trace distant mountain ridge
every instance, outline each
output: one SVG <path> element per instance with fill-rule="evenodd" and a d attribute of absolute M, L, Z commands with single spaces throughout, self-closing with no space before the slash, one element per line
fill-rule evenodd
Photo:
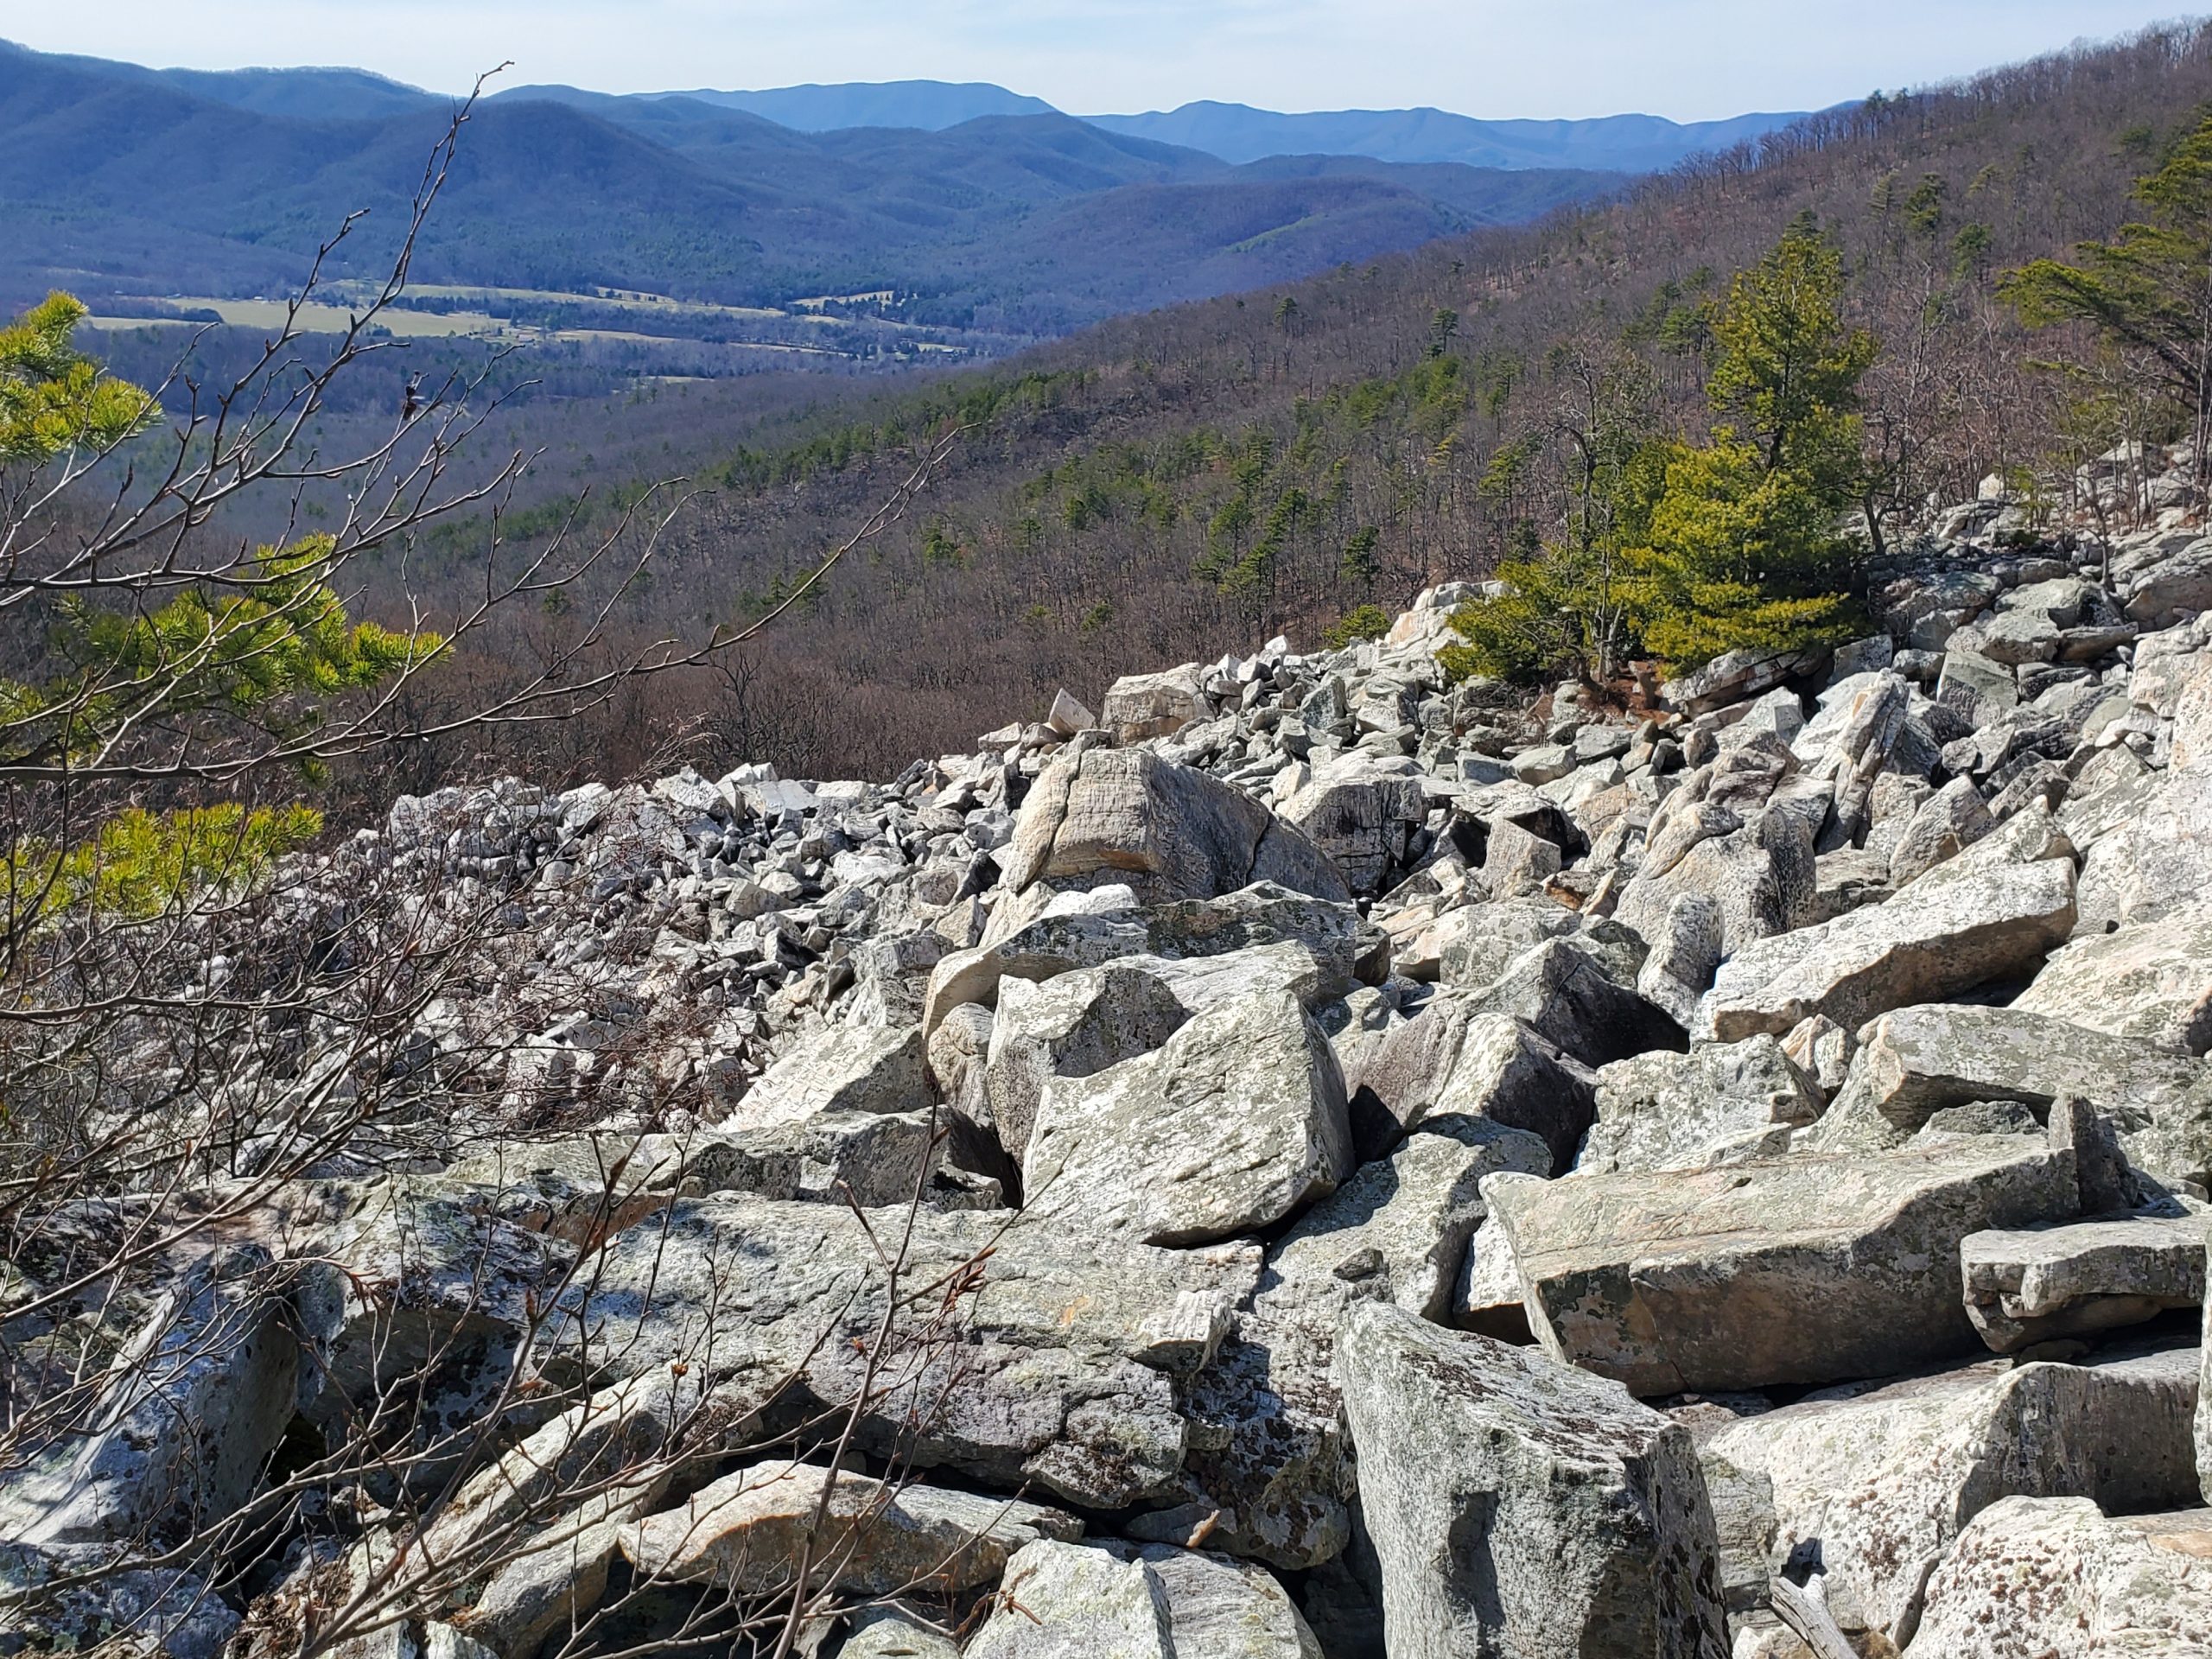
<path fill-rule="evenodd" d="M 1561 120 L 1482 119 L 1431 107 L 1290 113 L 1204 99 L 1166 111 L 1073 117 L 1106 131 L 1197 150 L 1236 165 L 1281 156 L 1351 156 L 1405 164 L 1448 163 L 1506 169 L 1565 168 L 1630 173 L 1661 170 L 1694 153 L 1723 149 L 1797 120 L 1802 112 L 1760 112 L 1690 124 L 1640 113 Z M 612 116 L 611 105 L 677 100 L 753 115 L 791 130 L 810 135 L 869 127 L 939 132 L 987 118 L 1066 115 L 1045 100 L 989 83 L 905 80 L 817 84 L 757 90 L 692 90 L 614 95 L 532 85 L 498 90 L 493 99 L 512 102 L 550 96 Z M 93 59 L 43 54 L 52 61 L 123 73 L 256 113 L 323 120 L 367 119 L 448 106 L 452 99 L 369 72 L 348 68 L 154 69 Z"/>
<path fill-rule="evenodd" d="M 908 323 L 1017 340 L 1058 334 L 1112 314 L 1259 286 L 1414 246 L 1477 224 L 1523 220 L 1613 188 L 1615 175 L 1562 170 L 1503 172 L 1336 157 L 1235 166 L 1200 151 L 1109 130 L 1058 113 L 986 115 L 938 130 L 863 125 L 805 133 L 754 113 L 690 96 L 612 96 L 561 87 L 524 87 L 489 100 L 476 111 L 413 265 L 418 283 L 588 296 L 601 287 L 723 305 L 774 307 L 802 296 L 893 290 Z M 248 298 L 286 291 L 346 213 L 370 209 L 334 257 L 334 275 L 366 276 L 388 260 L 424 157 L 447 122 L 454 100 L 343 70 L 188 74 L 0 47 L 0 302 L 19 306 L 60 286 L 93 299 Z"/>
<path fill-rule="evenodd" d="M 1355 155 L 1402 163 L 1447 162 L 1499 168 L 1568 167 L 1633 173 L 1662 170 L 1696 153 L 1726 149 L 1800 119 L 1803 112 L 1757 113 L 1688 124 L 1642 114 L 1562 120 L 1482 120 L 1433 108 L 1284 114 L 1239 105 L 1208 101 L 1187 104 L 1170 111 L 1084 118 L 1105 130 L 1197 149 L 1236 163 L 1287 154 Z"/>

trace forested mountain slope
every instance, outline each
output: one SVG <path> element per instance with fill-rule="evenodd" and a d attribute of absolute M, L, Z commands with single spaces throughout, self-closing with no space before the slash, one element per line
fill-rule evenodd
<path fill-rule="evenodd" d="M 2030 342 L 1995 289 L 2008 267 L 2110 231 L 2131 214 L 2130 182 L 2189 129 L 2212 93 L 2212 33 L 2189 27 L 2001 70 L 1967 82 L 1828 115 L 1533 229 L 1488 232 L 1250 295 L 1116 321 L 997 372 L 794 419 L 788 442 L 725 458 L 708 476 L 715 492 L 677 519 L 651 589 L 625 598 L 639 628 L 749 616 L 887 491 L 918 435 L 956 417 L 973 425 L 926 505 L 775 632 L 744 687 L 715 694 L 732 741 L 819 774 L 853 772 L 945 746 L 982 718 L 1035 717 L 1058 683 L 1090 688 L 1127 661 L 1206 658 L 1285 627 L 1303 639 L 1363 601 L 1401 602 L 1433 581 L 1478 575 L 1555 524 L 1572 476 L 1562 440 L 1593 366 L 1628 355 L 1649 373 L 1652 422 L 1701 430 L 1711 309 L 1733 272 L 1755 264 L 1792 222 L 1809 214 L 1842 251 L 1852 319 L 1878 334 L 1882 352 L 1863 385 L 1870 443 L 1887 454 L 1895 506 L 1970 497 L 1985 474 L 2078 457 L 2080 398 L 2035 362 L 2079 346 L 2063 334 Z M 624 714 L 636 733 L 700 714 L 674 707 Z"/>
<path fill-rule="evenodd" d="M 415 265 L 418 283 L 587 296 L 607 288 L 733 306 L 886 289 L 909 296 L 912 320 L 1036 339 L 1115 313 L 1284 279 L 1485 223 L 1521 218 L 1616 187 L 1611 175 L 1586 171 L 1508 172 L 1351 162 L 1325 167 L 1237 168 L 1205 153 L 1110 133 L 1058 114 L 987 116 L 943 133 L 868 127 L 812 135 L 702 99 L 612 98 L 563 88 L 528 88 L 478 106 Z M 286 292 L 348 213 L 367 210 L 325 274 L 359 277 L 388 264 L 426 154 L 450 118 L 453 102 L 339 70 L 210 77 L 33 54 L 0 43 L 0 204 L 11 233 L 0 245 L 0 306 L 16 309 L 60 286 L 87 298 L 247 297 Z"/>

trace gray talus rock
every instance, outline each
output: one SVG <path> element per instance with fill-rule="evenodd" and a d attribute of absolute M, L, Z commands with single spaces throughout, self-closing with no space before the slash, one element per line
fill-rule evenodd
<path fill-rule="evenodd" d="M 1675 896 L 1656 924 L 1649 956 L 1636 980 L 1637 991 L 1686 1030 L 1694 1023 L 1698 1001 L 1711 987 L 1725 954 L 1725 935 L 1720 906 L 1709 893 L 1686 891 Z"/>
<path fill-rule="evenodd" d="M 911 1387 L 894 1389 L 862 1418 L 861 1445 L 1014 1487 L 1029 1482 L 1086 1506 L 1114 1510 L 1173 1487 L 1189 1439 L 1179 1403 L 1183 1388 L 1212 1360 L 1234 1307 L 1255 1285 L 1257 1251 L 1162 1251 L 986 1212 L 919 1212 L 876 1211 L 874 1238 L 857 1216 L 836 1207 L 739 1198 L 680 1201 L 647 1226 L 616 1236 L 563 1305 L 574 1314 L 547 1337 L 553 1364 L 587 1366 L 619 1378 L 679 1364 L 720 1389 L 782 1389 L 772 1414 L 810 1412 L 854 1396 L 884 1313 L 887 1272 L 876 1240 L 903 1239 L 902 1286 L 958 1282 L 963 1288 L 948 1316 L 965 1341 L 921 1346 L 905 1358 Z"/>
<path fill-rule="evenodd" d="M 1172 734 L 1209 713 L 1198 664 L 1192 664 L 1162 672 L 1122 677 L 1109 688 L 1100 707 L 1099 723 L 1115 732 L 1117 741 L 1127 744 Z"/>
<path fill-rule="evenodd" d="M 1580 1176 L 1540 1186 L 1502 1183 L 1493 1195 L 1521 1273 L 1530 1325 L 1549 1353 L 1625 1383 L 1637 1395 L 1747 1389 L 1877 1376 L 1974 1351 L 1980 1345 L 1962 1306 L 1958 1242 L 1970 1232 L 2072 1217 L 2078 1211 L 2074 1153 L 2005 1135 L 1922 1143 L 1885 1155 L 1807 1154 L 1696 1170 Z"/>
<path fill-rule="evenodd" d="M 1277 992 L 1221 1005 L 1185 1025 L 1158 1051 L 1084 1078 L 1055 1078 L 1046 1086 L 1023 1166 L 1026 1209 L 1084 1230 L 1098 1230 L 1154 1243 L 1196 1243 L 1268 1225 L 1330 1192 L 1353 1167 L 1343 1080 L 1326 1038 L 1291 995 Z"/>
<path fill-rule="evenodd" d="M 510 1221 L 580 1245 L 639 1224 L 675 1196 L 744 1192 L 771 1198 L 880 1206 L 906 1202 L 925 1185 L 943 1160 L 949 1113 L 924 1109 L 900 1113 L 832 1110 L 765 1128 L 734 1130 L 721 1128 L 644 1135 L 592 1135 L 495 1146 L 451 1166 L 446 1175 L 496 1190 L 495 1211 Z"/>
<path fill-rule="evenodd" d="M 911 1590 L 961 1591 L 996 1580 L 1014 1553 L 1039 1539 L 1070 1540 L 1080 1536 L 1082 1524 L 1071 1516 L 1038 1504 L 912 1484 L 894 1487 L 861 1474 L 779 1460 L 739 1470 L 699 1490 L 683 1503 L 624 1527 L 620 1536 L 622 1552 L 644 1579 L 705 1582 L 739 1595 L 761 1595 L 793 1586 L 802 1545 L 810 1549 L 809 1589 L 835 1588 L 879 1598 Z"/>
<path fill-rule="evenodd" d="M 851 1631 L 839 1652 L 838 1659 L 959 1659 L 959 1645 L 940 1625 L 894 1604 L 868 1609 L 855 1614 Z"/>
<path fill-rule="evenodd" d="M 1659 1008 L 1646 1001 L 1578 944 L 1553 938 L 1515 957 L 1491 982 L 1444 992 L 1466 1014 L 1500 1014 L 1516 1018 L 1581 1064 L 1594 1066 L 1654 1049 L 1683 1047 L 1681 1029 Z"/>
<path fill-rule="evenodd" d="M 2212 1232 L 2212 1214 L 2188 1213 L 2173 1216 L 2101 1219 L 2034 1230 L 1992 1231 L 1970 1235 L 1961 1244 L 1967 1312 L 1992 1351 L 2006 1354 L 2053 1338 L 2088 1334 L 2151 1319 L 2167 1309 L 2201 1306 L 2205 1298 L 2206 1240 Z"/>
<path fill-rule="evenodd" d="M 1504 1013 L 1486 1012 L 1476 997 L 1440 991 L 1415 1017 L 1390 1030 L 1363 1059 L 1351 1103 L 1351 1122 L 1358 1153 L 1368 1160 L 1385 1154 L 1402 1135 L 1433 1114 L 1482 1117 L 1539 1135 L 1551 1150 L 1554 1170 L 1569 1166 L 1594 1112 L 1592 1074 L 1522 1022 Z"/>
<path fill-rule="evenodd" d="M 1986 836 L 1995 823 L 1983 797 L 1970 778 L 1955 778 L 1919 805 L 1898 836 L 1890 855 L 1889 877 L 1891 887 L 1900 889 Z"/>
<path fill-rule="evenodd" d="M 2028 977 L 2072 931 L 2076 918 L 2071 848 L 2048 830 L 2048 815 L 2021 814 L 2012 824 L 1929 872 L 1894 899 L 1797 931 L 1756 942 L 1724 963 L 1700 1009 L 1699 1035 L 1732 1042 L 1763 1031 L 1781 1034 L 1815 1014 L 1852 1028 L 1891 1008 L 1955 996 L 1990 982 Z"/>
<path fill-rule="evenodd" d="M 342 1290 L 306 1309 L 323 1386 L 303 1408 L 318 1426 L 341 1421 L 350 1414 L 396 1410 L 385 1400 L 406 1399 L 404 1420 L 419 1448 L 459 1446 L 507 1385 L 518 1349 L 538 1335 L 539 1314 L 576 1257 L 573 1245 L 500 1217 L 496 1189 L 410 1173 L 363 1183 L 320 1183 L 280 1193 L 271 1205 L 298 1255 L 336 1265 Z M 419 1480 L 442 1479 L 446 1470 L 433 1453 L 410 1472 Z"/>
<path fill-rule="evenodd" d="M 1787 1129 L 1815 1122 L 1824 1104 L 1821 1094 L 1771 1035 L 1762 1034 L 1738 1044 L 1694 1046 L 1687 1055 L 1662 1051 L 1614 1063 L 1598 1071 L 1596 1116 L 1576 1166 L 1585 1172 L 1695 1167 L 1740 1156 L 1783 1131 L 1776 1151 L 1786 1149 Z"/>
<path fill-rule="evenodd" d="M 1724 956 L 1733 955 L 1761 939 L 1796 928 L 1806 921 L 1816 891 L 1813 830 L 1794 814 L 1751 810 L 1751 823 L 1732 808 L 1711 800 L 1677 806 L 1671 797 L 1653 821 L 1647 855 L 1621 895 L 1616 918 L 1649 939 L 1658 938 L 1673 905 L 1684 895 L 1701 895 L 1717 906 Z"/>
<path fill-rule="evenodd" d="M 768 1067 L 724 1120 L 733 1128 L 766 1128 L 804 1121 L 828 1111 L 899 1113 L 926 1110 L 934 1101 L 926 1067 L 924 1033 L 919 1027 L 893 1028 L 842 1025 L 825 1028 Z"/>
<path fill-rule="evenodd" d="M 1664 684 L 1661 693 L 1668 707 L 1694 715 L 1758 696 L 1789 681 L 1809 678 L 1825 671 L 1831 655 L 1823 649 L 1800 652 L 1729 652 L 1696 671 Z"/>
<path fill-rule="evenodd" d="M 1379 893 L 1405 865 L 1411 838 L 1425 823 L 1428 807 L 1419 776 L 1412 773 L 1409 760 L 1387 761 L 1356 750 L 1318 767 L 1309 780 L 1280 807 L 1281 818 L 1297 828 L 1340 869 L 1355 892 Z"/>
<path fill-rule="evenodd" d="M 1255 798 L 1196 769 L 1173 765 L 1149 751 L 1088 748 L 1078 742 L 1046 770 L 1024 802 L 1011 843 L 998 855 L 1007 891 L 1017 893 L 1039 881 L 1081 887 L 1105 880 L 1125 883 L 1147 901 L 1213 897 L 1266 880 L 1330 900 L 1350 899 L 1342 873 L 1301 831 L 1278 818 Z"/>
<path fill-rule="evenodd" d="M 2112 925 L 2153 921 L 2181 907 L 2199 902 L 2212 886 L 2212 765 L 2177 769 L 2128 801 L 2114 828 L 2089 844 L 2083 862 L 2080 906 L 2082 931 L 2101 931 Z"/>
<path fill-rule="evenodd" d="M 1038 1543 L 1022 1549 L 1007 1566 L 1001 1601 L 964 1650 L 969 1659 L 1319 1659 L 1321 1649 L 1283 1588 L 1262 1568 L 1217 1554 L 1109 1541 L 1093 1544 Z"/>
<path fill-rule="evenodd" d="M 1312 1208 L 1269 1252 L 1257 1304 L 1264 1309 L 1283 1304 L 1324 1310 L 1329 1328 L 1352 1300 L 1382 1299 L 1439 1322 L 1447 1314 L 1471 1237 L 1488 1211 L 1479 1188 L 1484 1177 L 1502 1171 L 1546 1176 L 1552 1164 L 1551 1150 L 1536 1136 L 1483 1118 L 1429 1116 L 1389 1158 L 1365 1164 L 1334 1193 Z"/>
<path fill-rule="evenodd" d="M 1116 963 L 1040 982 L 1002 981 L 982 1082 L 999 1142 L 1017 1167 L 1027 1151 L 1046 1086 L 1055 1077 L 1085 1077 L 1160 1047 L 1189 1017 L 1162 977 L 1139 968 Z"/>
<path fill-rule="evenodd" d="M 0 1482 L 0 1534 L 18 1543 L 40 1547 L 132 1543 L 149 1552 L 190 1540 L 204 1522 L 230 1518 L 257 1489 L 264 1462 L 320 1377 L 302 1353 L 312 1304 L 328 1296 L 330 1273 L 296 1264 L 276 1266 L 263 1249 L 218 1252 L 185 1268 L 113 1362 L 82 1419 L 73 1419 L 57 1438 L 32 1418 L 18 1433 L 18 1445 Z"/>
<path fill-rule="evenodd" d="M 57 1654 L 108 1650 L 170 1659 L 222 1659 L 242 1622 L 200 1573 L 171 1566 L 118 1568 L 111 1548 L 102 1546 L 36 1546 L 10 1540 L 0 1543 L 0 1644 L 16 1653 Z"/>
<path fill-rule="evenodd" d="M 1962 1534 L 1931 1578 L 1912 1653 L 1945 1659 L 2011 1659 L 2021 1654 L 2070 1659 L 2124 1654 L 2130 1659 L 2188 1659 L 2212 1649 L 2212 1512 L 2205 1510 L 2109 1518 L 2088 1498 L 2008 1498 L 1986 1510 Z"/>
<path fill-rule="evenodd" d="M 2177 909 L 2162 918 L 2105 933 L 2085 935 L 2055 953 L 2012 1007 L 2058 1018 L 2101 1032 L 2201 1057 L 2212 1048 L 2212 900 Z"/>
<path fill-rule="evenodd" d="M 1465 906 L 1441 915 L 1433 925 L 1441 982 L 1460 988 L 1478 988 L 1494 982 L 1527 951 L 1553 938 L 1566 938 L 1596 961 L 1605 972 L 1624 985 L 1634 985 L 1646 954 L 1643 938 L 1620 923 L 1568 908 L 1548 897 L 1529 897 Z"/>
<path fill-rule="evenodd" d="M 1387 940 L 1365 928 L 1353 908 L 1263 881 L 1218 899 L 1039 918 L 995 943 L 947 956 L 932 969 L 924 1025 L 933 1033 L 954 1007 L 975 1003 L 994 1007 L 1005 979 L 1037 981 L 1139 955 L 1191 963 L 1267 946 L 1294 947 L 1311 957 L 1310 979 L 1300 978 L 1298 990 L 1309 1007 L 1343 998 L 1368 976 L 1379 980 L 1387 969 Z"/>
<path fill-rule="evenodd" d="M 1687 1430 L 1634 1402 L 1620 1388 L 1503 1343 L 1442 1331 L 1398 1308 L 1370 1302 L 1353 1311 L 1338 1347 L 1338 1366 L 1358 1457 L 1362 1506 L 1382 1567 L 1386 1640 L 1392 1659 L 1471 1659 L 1484 1655 L 1571 1653 L 1609 1659 L 1662 1656 L 1716 1659 L 1728 1651 L 1718 1589 L 1713 1526 Z"/>
<path fill-rule="evenodd" d="M 1822 1146 L 1871 1147 L 1897 1143 L 1922 1128 L 1936 1111 L 1979 1101 L 2015 1099 L 2043 1112 L 2059 1096 L 2080 1096 L 2113 1118 L 2128 1156 L 2142 1167 L 2171 1177 L 2193 1178 L 2212 1163 L 2212 1070 L 2204 1063 L 2126 1038 L 2111 1037 L 2051 1016 L 2009 1008 L 1938 1004 L 1896 1010 L 1866 1027 L 1844 1087 L 1813 1136 Z"/>
<path fill-rule="evenodd" d="M 1730 1564 L 1732 1582 L 1752 1581 L 1792 1567 L 1817 1566 L 1829 1611 L 1847 1633 L 1878 1632 L 1901 1643 L 1911 1631 L 1928 1573 L 1974 1516 L 2008 1495 L 2089 1497 L 2113 1508 L 2161 1508 L 2192 1500 L 2195 1483 L 2189 1428 L 2195 1405 L 2196 1351 L 2186 1349 L 2126 1355 L 2080 1365 L 2038 1363 L 2008 1369 L 1999 1361 L 1880 1386 L 1828 1390 L 1725 1429 L 1705 1444 L 1701 1459 L 1723 1534 L 1738 1548 L 1762 1549 L 1764 1560 Z"/>

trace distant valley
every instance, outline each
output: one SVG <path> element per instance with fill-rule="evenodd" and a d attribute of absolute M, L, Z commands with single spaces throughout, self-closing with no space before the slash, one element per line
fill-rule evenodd
<path fill-rule="evenodd" d="M 1624 175 L 1786 120 L 1761 115 L 1697 129 L 1635 116 L 1594 122 L 1485 123 L 1432 111 L 1294 116 L 1209 104 L 1164 114 L 1080 119 L 996 86 L 911 83 L 624 96 L 531 86 L 499 92 L 478 108 L 415 265 L 418 283 L 391 331 L 427 341 L 493 338 L 609 372 L 718 378 L 768 368 L 858 369 L 997 355 L 1115 315 L 1285 282 L 1488 224 L 1519 223 L 1618 188 Z M 111 332 L 209 324 L 248 332 L 269 326 L 266 304 L 301 282 L 318 247 L 350 211 L 369 211 L 330 264 L 331 327 L 389 259 L 422 163 L 454 101 L 353 69 L 177 72 L 0 47 L 0 204 L 13 232 L 0 249 L 0 305 L 19 306 L 58 286 L 82 295 Z"/>

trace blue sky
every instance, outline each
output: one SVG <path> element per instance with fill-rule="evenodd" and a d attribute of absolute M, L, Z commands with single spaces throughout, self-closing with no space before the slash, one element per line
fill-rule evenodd
<path fill-rule="evenodd" d="M 1575 117 L 1638 110 L 1685 119 L 1829 105 L 1875 89 L 1922 83 L 2140 26 L 2175 10 L 2120 0 L 102 0 L 71 7 L 0 0 L 0 35 L 40 48 L 197 67 L 317 63 L 354 64 L 433 88 L 454 89 L 503 58 L 516 63 L 506 82 L 563 81 L 612 92 L 916 77 L 997 81 L 1080 113 L 1135 111 L 1211 97 L 1288 110 L 1432 105 L 1482 117 Z"/>

